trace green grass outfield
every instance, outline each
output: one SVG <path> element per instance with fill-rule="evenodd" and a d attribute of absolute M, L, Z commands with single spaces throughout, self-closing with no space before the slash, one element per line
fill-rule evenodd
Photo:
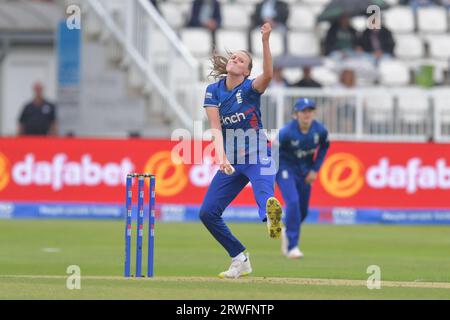
<path fill-rule="evenodd" d="M 124 249 L 124 224 L 120 221 L 83 221 L 61 220 L 34 221 L 0 220 L 0 299 L 450 299 L 450 226 L 360 226 L 304 225 L 302 250 L 305 254 L 304 260 L 290 261 L 281 256 L 279 242 L 268 238 L 264 224 L 230 224 L 231 229 L 248 248 L 254 272 L 251 276 L 240 280 L 219 280 L 217 274 L 228 268 L 230 261 L 225 252 L 215 241 L 200 223 L 182 224 L 158 223 L 156 228 L 155 279 L 126 279 L 122 278 Z M 368 265 L 378 265 L 381 269 L 382 289 L 369 290 L 366 286 L 366 281 L 369 276 L 366 272 Z M 66 286 L 68 265 L 78 265 L 81 269 L 81 290 L 68 290 Z M 133 261 L 135 253 L 133 240 Z"/>

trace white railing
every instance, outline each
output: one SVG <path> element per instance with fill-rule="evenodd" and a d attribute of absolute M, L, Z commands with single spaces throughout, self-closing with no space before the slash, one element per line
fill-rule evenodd
<path fill-rule="evenodd" d="M 123 10 L 115 10 L 118 15 L 113 15 L 110 10 L 111 0 L 87 0 L 89 6 L 100 21 L 102 25 L 118 45 L 118 51 L 122 51 L 123 57 L 118 57 L 122 64 L 129 66 L 135 76 L 135 84 L 142 87 L 143 92 L 149 95 L 151 108 L 168 114 L 168 118 L 177 118 L 186 129 L 193 130 L 194 109 L 198 103 L 198 98 L 195 94 L 195 87 L 199 81 L 199 68 L 198 63 L 179 40 L 173 31 L 148 0 L 133 0 L 123 1 L 119 4 Z"/>
<path fill-rule="evenodd" d="M 434 90 L 414 89 L 394 89 L 368 88 L 351 90 L 339 89 L 311 89 L 286 88 L 268 90 L 262 99 L 262 114 L 264 127 L 268 129 L 278 129 L 292 119 L 292 112 L 295 100 L 301 97 L 311 98 L 317 100 L 317 118 L 327 126 L 332 139 L 343 140 L 372 141 L 410 141 L 423 142 L 433 140 L 437 142 L 450 142 L 450 89 L 442 95 L 438 96 Z M 436 100 L 440 97 L 440 103 Z"/>
<path fill-rule="evenodd" d="M 316 118 L 327 126 L 332 140 L 398 142 L 426 142 L 432 140 L 436 142 L 446 143 L 450 142 L 450 88 L 427 90 L 423 89 L 374 87 L 374 88 L 342 89 L 277 88 L 269 89 L 261 96 L 261 112 L 264 129 L 279 129 L 292 119 L 293 109 L 296 100 L 302 96 L 317 100 Z M 413 99 L 407 109 L 403 107 L 405 97 Z M 198 95 L 203 96 L 205 91 L 205 84 L 197 89 Z M 204 129 L 209 127 L 206 117 L 204 117 Z M 416 103 L 415 98 L 422 100 Z"/>

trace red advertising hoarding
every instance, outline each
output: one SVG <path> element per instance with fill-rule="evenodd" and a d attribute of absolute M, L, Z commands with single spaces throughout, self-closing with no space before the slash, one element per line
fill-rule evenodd
<path fill-rule="evenodd" d="M 217 169 L 209 158 L 193 157 L 208 146 L 210 142 L 191 144 L 191 160 L 196 160 L 196 164 L 173 163 L 170 151 L 179 143 L 166 140 L 131 140 L 2 138 L 0 142 L 0 201 L 32 201 L 124 203 L 124 175 L 131 172 L 146 172 L 155 174 L 157 178 L 157 198 L 159 204 L 200 204 L 209 184 Z M 314 185 L 311 205 L 317 207 L 334 207 L 347 206 L 363 208 L 450 208 L 450 145 L 440 144 L 332 142 L 318 179 Z M 233 203 L 237 205 L 255 205 L 251 188 L 246 188 Z"/>

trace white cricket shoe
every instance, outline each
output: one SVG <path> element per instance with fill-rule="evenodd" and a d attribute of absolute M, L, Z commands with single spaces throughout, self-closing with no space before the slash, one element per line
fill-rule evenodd
<path fill-rule="evenodd" d="M 252 268 L 250 263 L 249 254 L 247 253 L 246 255 L 247 259 L 244 263 L 244 261 L 237 260 L 233 260 L 228 270 L 220 273 L 218 278 L 225 278 L 236 279 L 240 277 L 249 275 L 252 271 Z"/>
<path fill-rule="evenodd" d="M 286 234 L 286 228 L 283 227 L 282 229 L 281 236 L 281 251 L 284 256 L 287 256 L 288 252 L 288 240 Z"/>
<path fill-rule="evenodd" d="M 292 249 L 287 253 L 287 258 L 290 259 L 299 259 L 304 257 L 303 253 L 300 251 L 298 247 L 296 247 Z"/>

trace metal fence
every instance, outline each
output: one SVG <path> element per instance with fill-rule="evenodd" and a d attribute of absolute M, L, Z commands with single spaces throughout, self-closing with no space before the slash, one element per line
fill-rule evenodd
<path fill-rule="evenodd" d="M 262 97 L 262 114 L 264 127 L 268 129 L 278 129 L 292 119 L 293 109 L 296 99 L 303 97 L 315 99 L 318 104 L 316 118 L 325 124 L 329 131 L 331 138 L 342 140 L 385 141 L 423 141 L 450 142 L 450 89 L 427 90 L 414 88 L 392 89 L 369 88 L 359 89 L 317 89 L 277 88 L 268 90 Z"/>

